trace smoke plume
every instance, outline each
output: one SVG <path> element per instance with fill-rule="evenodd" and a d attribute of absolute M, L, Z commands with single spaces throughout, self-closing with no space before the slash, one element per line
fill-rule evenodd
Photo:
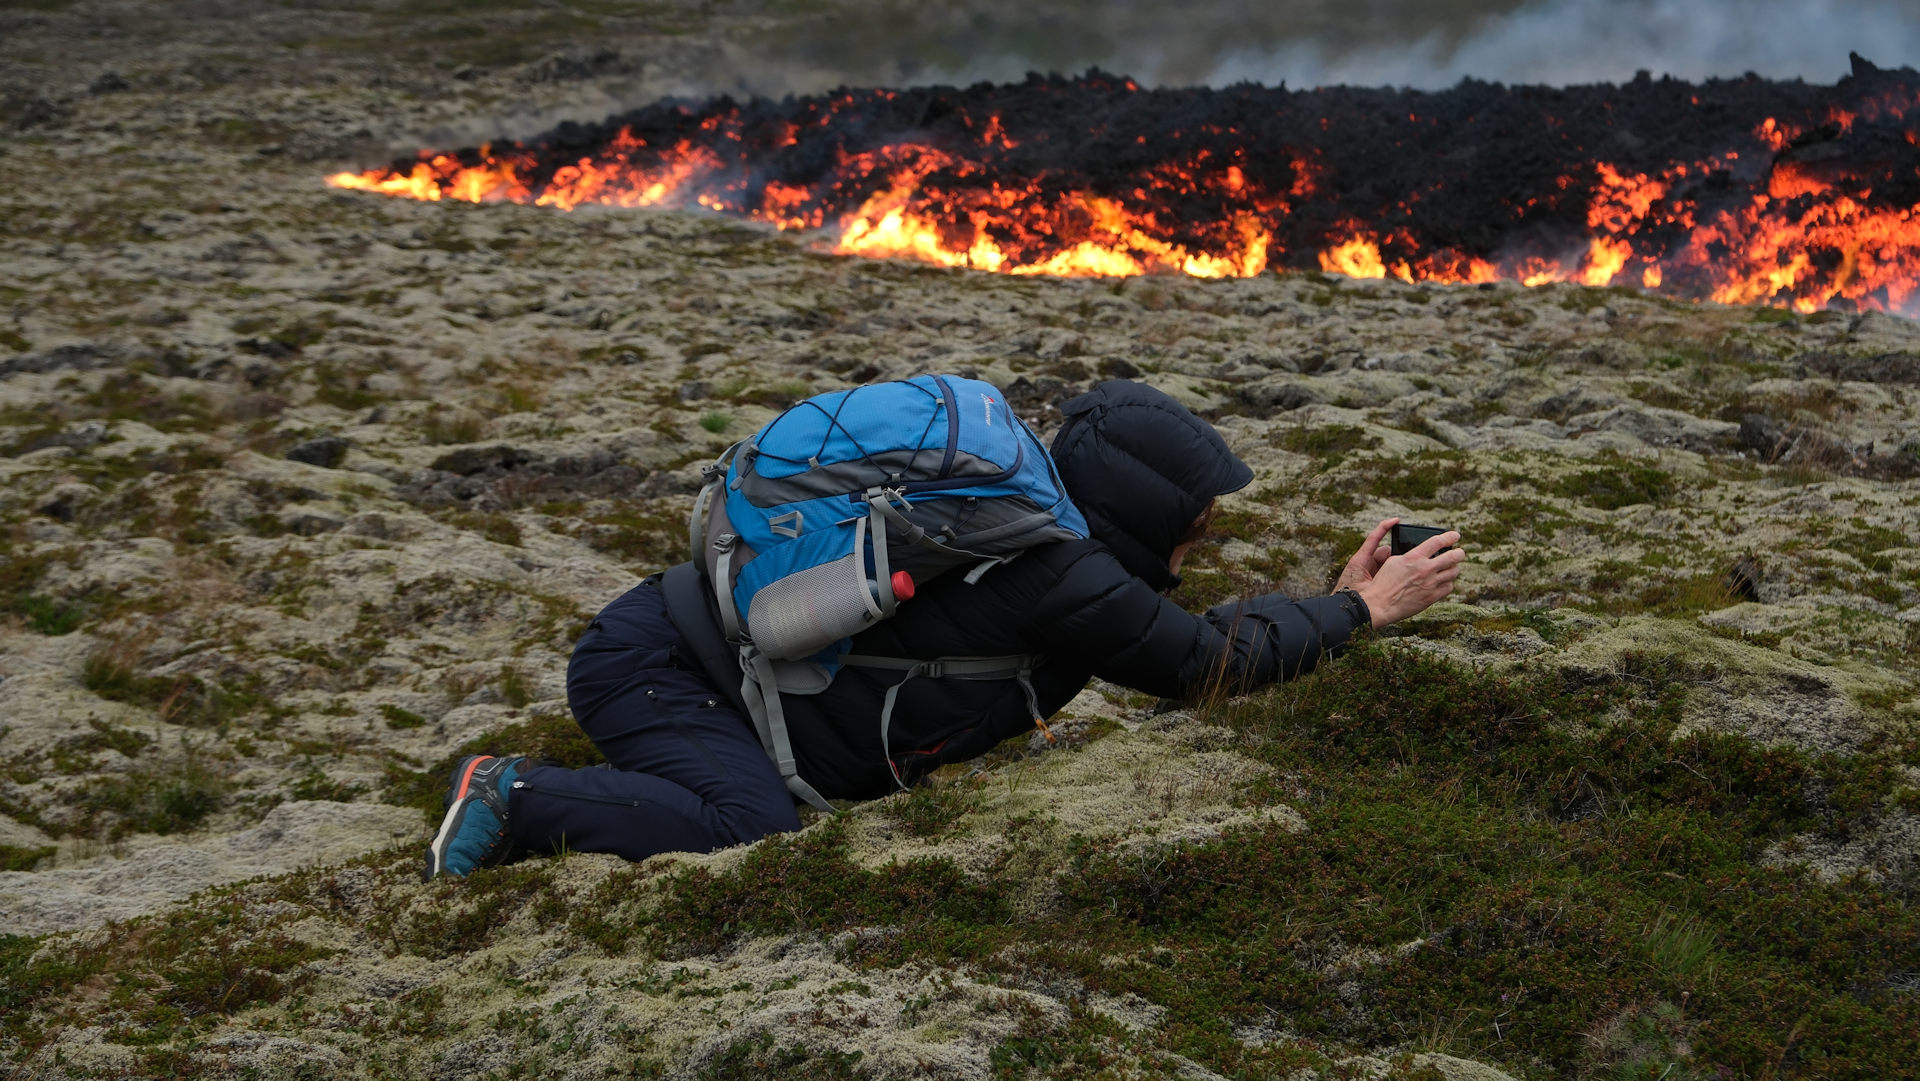
<path fill-rule="evenodd" d="M 1513 84 L 1571 85 L 1625 81 L 1641 70 L 1695 81 L 1752 72 L 1767 77 L 1829 82 L 1845 71 L 1849 51 L 1867 52 L 1889 67 L 1920 59 L 1920 16 L 1912 4 L 1848 0 L 1548 0 L 1503 15 L 1482 18 L 1461 38 L 1437 30 L 1409 43 L 1383 43 L 1336 53 L 1313 43 L 1288 43 L 1270 51 L 1230 55 L 1204 80 L 1216 86 L 1244 80 L 1271 84 L 1283 79 L 1293 86 L 1384 85 L 1437 89 L 1470 77 Z"/>
<path fill-rule="evenodd" d="M 1920 7 L 1911 0 L 1286 0 L 1218 0 L 1209 4 L 1164 0 L 954 0 L 874 0 L 864 15 L 788 24 L 712 69 L 706 91 L 757 94 L 812 93 L 843 85 L 919 85 L 1017 81 L 1031 71 L 1073 74 L 1095 67 L 1132 77 L 1147 86 L 1224 86 L 1243 81 L 1303 88 L 1334 85 L 1445 88 L 1467 77 L 1510 84 L 1575 85 L 1629 80 L 1640 70 L 1694 81 L 1745 74 L 1830 83 L 1847 72 L 1850 51 L 1891 67 L 1920 63 Z"/>

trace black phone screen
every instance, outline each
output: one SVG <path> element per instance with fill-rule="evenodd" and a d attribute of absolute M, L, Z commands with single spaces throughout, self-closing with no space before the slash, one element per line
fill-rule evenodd
<path fill-rule="evenodd" d="M 1439 535 L 1448 531 L 1445 527 L 1435 527 L 1403 523 L 1392 526 L 1391 537 L 1391 554 L 1396 555 L 1404 555 L 1410 552 L 1421 543 L 1432 537 Z"/>

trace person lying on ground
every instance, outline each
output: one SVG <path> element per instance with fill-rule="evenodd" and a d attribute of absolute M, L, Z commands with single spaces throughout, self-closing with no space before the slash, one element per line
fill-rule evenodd
<path fill-rule="evenodd" d="M 944 764 L 974 758 L 1059 710 L 1095 678 L 1180 700 L 1247 690 L 1307 673 L 1365 626 L 1382 627 L 1422 611 L 1451 592 L 1465 556 L 1453 531 L 1434 537 L 1405 556 L 1390 556 L 1383 542 L 1394 518 L 1379 523 L 1345 565 L 1333 594 L 1299 599 L 1268 593 L 1193 615 L 1167 599 L 1188 550 L 1206 534 L 1219 496 L 1243 488 L 1253 475 L 1212 427 L 1166 394 L 1143 384 L 1113 380 L 1063 404 L 1064 424 L 1050 447 L 1060 478 L 1089 524 L 1090 538 L 1043 543 L 969 583 L 957 572 L 928 580 L 898 613 L 854 638 L 855 654 L 919 658 L 1044 654 L 1027 687 L 1011 679 L 914 678 L 900 686 L 887 733 L 878 723 L 899 671 L 844 667 L 822 693 L 781 696 L 800 774 L 828 799 L 861 800 L 885 796 Z M 738 653 L 724 639 L 710 588 L 671 600 L 671 576 L 692 574 L 691 567 L 646 579 L 601 611 L 577 643 L 568 669 L 568 704 L 608 763 L 574 770 L 517 756 L 470 755 L 455 770 L 443 825 L 427 851 L 425 876 L 456 875 L 526 854 L 562 850 L 612 853 L 634 861 L 668 851 L 708 852 L 800 827 L 795 801 L 763 747 L 742 701 Z"/>

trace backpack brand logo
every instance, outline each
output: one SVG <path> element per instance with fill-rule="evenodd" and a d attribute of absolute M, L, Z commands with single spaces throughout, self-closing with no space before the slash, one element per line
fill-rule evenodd
<path fill-rule="evenodd" d="M 986 425 L 990 427 L 992 424 L 992 410 L 997 399 L 985 394 L 980 395 L 983 402 L 983 412 L 985 416 Z"/>

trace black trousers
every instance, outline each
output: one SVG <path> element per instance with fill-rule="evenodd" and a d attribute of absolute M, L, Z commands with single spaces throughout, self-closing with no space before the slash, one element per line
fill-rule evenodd
<path fill-rule="evenodd" d="M 518 845 L 534 853 L 566 850 L 613 853 L 634 861 L 666 851 L 709 852 L 800 826 L 793 800 L 759 742 L 751 724 L 690 660 L 654 580 L 649 579 L 606 606 L 577 644 L 568 668 L 568 698 L 575 719 L 609 762 L 607 766 L 579 770 L 540 765 L 524 771 L 510 797 L 508 827 Z"/>

